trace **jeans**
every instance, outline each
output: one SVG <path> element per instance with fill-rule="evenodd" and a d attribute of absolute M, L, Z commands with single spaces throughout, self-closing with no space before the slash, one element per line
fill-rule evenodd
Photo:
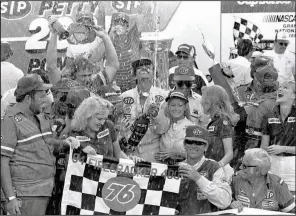
<path fill-rule="evenodd" d="M 17 197 L 22 201 L 20 209 L 22 215 L 45 215 L 46 209 L 49 201 L 49 197 Z"/>

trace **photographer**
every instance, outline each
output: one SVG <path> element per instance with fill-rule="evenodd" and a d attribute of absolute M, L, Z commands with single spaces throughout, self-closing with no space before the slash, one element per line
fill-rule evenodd
<path fill-rule="evenodd" d="M 86 59 L 82 56 L 78 57 L 72 61 L 61 71 L 57 68 L 57 31 L 51 26 L 56 20 L 52 18 L 49 19 L 50 24 L 49 27 L 52 33 L 48 48 L 46 57 L 47 59 L 47 64 L 49 75 L 50 82 L 54 85 L 60 80 L 62 76 L 69 78 L 78 82 L 82 85 L 86 87 L 94 93 L 99 95 L 102 87 L 108 85 L 108 83 L 112 81 L 115 74 L 119 66 L 117 55 L 111 40 L 108 35 L 105 31 L 101 30 L 97 27 L 93 27 L 93 31 L 97 34 L 95 35 L 99 37 L 103 40 L 106 51 L 106 60 L 105 69 L 101 72 L 97 73 L 94 77 L 92 77 L 95 72 L 96 74 L 96 67 L 90 60 Z"/>

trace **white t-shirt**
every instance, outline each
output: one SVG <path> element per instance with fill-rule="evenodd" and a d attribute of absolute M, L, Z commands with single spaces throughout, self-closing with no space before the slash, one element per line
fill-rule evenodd
<path fill-rule="evenodd" d="M 72 58 L 76 58 L 76 57 L 81 55 L 90 60 L 95 64 L 101 61 L 104 56 L 105 50 L 104 44 L 101 38 L 100 37 L 96 37 L 96 38 L 92 43 L 82 44 L 72 45 L 74 44 L 69 44 L 67 50 L 66 56 Z"/>
<path fill-rule="evenodd" d="M 285 81 L 287 81 L 294 80 L 293 73 L 294 70 L 295 72 L 295 55 L 292 53 L 288 51 L 287 51 L 283 54 L 278 54 L 273 50 L 271 51 L 265 51 L 263 55 L 271 57 L 273 60 L 274 66 L 278 72 L 278 78 L 279 84 L 281 84 Z"/>
<path fill-rule="evenodd" d="M 237 87 L 241 85 L 245 85 L 251 82 L 252 80 L 250 72 L 251 70 L 251 62 L 246 59 L 245 57 L 239 56 L 237 58 L 228 60 L 224 63 L 228 66 L 230 66 L 231 71 L 232 70 L 234 77 L 233 79 Z"/>
<path fill-rule="evenodd" d="M 21 69 L 18 68 L 11 63 L 9 62 L 4 61 L 2 62 L 1 63 L 1 95 L 2 95 L 7 91 L 11 89 L 16 87 L 17 85 L 18 80 L 24 76 L 24 74 Z"/>
<path fill-rule="evenodd" d="M 3 93 L 5 94 L 2 95 L 1 102 L 1 117 L 2 119 L 5 113 L 5 111 L 8 106 L 16 103 L 16 99 L 14 95 L 15 89 L 17 88 L 13 88 Z"/>

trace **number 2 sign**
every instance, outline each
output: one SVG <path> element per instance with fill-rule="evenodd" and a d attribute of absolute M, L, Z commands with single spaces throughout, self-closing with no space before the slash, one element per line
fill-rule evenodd
<path fill-rule="evenodd" d="M 128 178 L 122 177 L 116 177 L 108 180 L 103 187 L 102 192 L 102 196 L 105 203 L 109 208 L 115 211 L 122 212 L 128 211 L 134 208 L 138 203 L 141 197 L 141 190 L 137 183 L 133 180 Z"/>

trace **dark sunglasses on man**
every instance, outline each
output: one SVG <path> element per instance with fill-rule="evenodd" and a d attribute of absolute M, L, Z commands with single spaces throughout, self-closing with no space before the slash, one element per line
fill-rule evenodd
<path fill-rule="evenodd" d="M 177 55 L 177 59 L 182 59 L 187 60 L 189 57 L 190 56 L 184 55 Z"/>
<path fill-rule="evenodd" d="M 206 143 L 204 142 L 192 140 L 189 140 L 185 139 L 185 143 L 189 145 L 198 145 L 199 146 L 206 145 Z"/>
<path fill-rule="evenodd" d="M 187 81 L 189 80 L 185 81 L 181 80 L 182 81 L 177 81 L 176 83 L 178 87 L 183 87 L 185 84 L 187 88 L 191 88 L 193 85 L 193 81 Z"/>
<path fill-rule="evenodd" d="M 289 44 L 290 43 L 278 42 L 280 46 L 285 46 L 286 48 Z"/>

